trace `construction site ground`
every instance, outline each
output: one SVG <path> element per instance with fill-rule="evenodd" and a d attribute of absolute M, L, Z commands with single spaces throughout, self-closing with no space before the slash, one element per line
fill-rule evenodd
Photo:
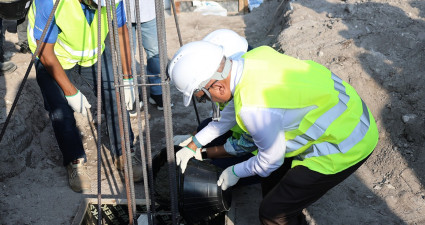
<path fill-rule="evenodd" d="M 373 113 L 379 129 L 380 140 L 373 154 L 358 171 L 305 210 L 309 223 L 315 225 L 343 224 L 347 225 L 370 224 L 425 224 L 425 195 L 423 185 L 425 181 L 424 125 L 425 107 L 425 69 L 425 0 L 299 0 L 288 2 L 269 0 L 246 15 L 206 16 L 191 12 L 177 14 L 184 44 L 201 39 L 208 33 L 219 28 L 230 28 L 246 38 L 251 46 L 269 45 L 282 52 L 300 59 L 310 59 L 323 64 L 354 87 Z M 10 225 L 35 224 L 71 224 L 84 198 L 97 198 L 97 173 L 96 126 L 88 118 L 75 114 L 81 133 L 88 160 L 88 170 L 92 180 L 90 193 L 74 193 L 68 186 L 66 170 L 62 165 L 62 158 L 47 113 L 43 107 L 43 100 L 32 69 L 4 138 L 0 145 L 0 224 Z M 0 77 L 0 125 L 3 125 L 31 59 L 31 54 L 20 54 L 14 43 L 18 41 L 14 21 L 4 21 L 7 25 L 5 50 L 9 59 L 19 67 L 15 72 Z M 233 189 L 232 222 L 237 225 L 258 224 L 258 206 L 261 201 L 261 190 L 258 184 Z M 107 140 L 102 140 L 104 144 L 102 151 L 102 198 L 126 198 L 123 182 L 123 175 L 114 168 L 108 148 Z M 184 107 L 180 93 L 171 84 L 173 135 L 191 133 L 196 129 L 197 121 L 193 106 Z M 164 113 L 149 105 L 152 151 L 156 153 L 165 146 Z M 166 14 L 167 55 L 170 59 L 180 46 L 173 17 Z M 95 113 L 96 101 L 92 91 L 79 79 L 76 83 L 92 104 L 92 112 Z M 210 116 L 210 104 L 197 104 L 201 120 Z M 138 182 L 135 186 L 136 198 L 144 198 L 144 185 Z M 138 134 L 137 121 L 132 118 L 133 130 Z M 101 135 L 106 138 L 105 128 Z"/>

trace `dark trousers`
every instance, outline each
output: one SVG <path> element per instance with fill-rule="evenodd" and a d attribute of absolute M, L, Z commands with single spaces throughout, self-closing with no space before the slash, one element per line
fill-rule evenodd
<path fill-rule="evenodd" d="M 69 106 L 62 90 L 40 61 L 38 59 L 35 64 L 37 82 L 43 95 L 45 109 L 48 111 L 58 145 L 63 155 L 63 164 L 66 165 L 72 161 L 79 158 L 86 158 L 79 130 L 76 126 L 76 122 L 73 109 Z M 102 55 L 102 106 L 106 116 L 106 120 L 109 137 L 111 144 L 111 151 L 116 155 L 121 155 L 121 141 L 119 129 L 118 113 L 116 105 L 116 96 L 114 84 L 114 78 L 111 59 L 109 40 L 108 36 L 105 41 L 106 47 Z M 84 67 L 77 65 L 72 68 L 64 71 L 72 82 L 74 77 L 85 80 L 93 89 L 93 91 L 96 95 L 97 85 L 97 63 L 89 67 Z M 132 147 L 133 134 L 131 130 L 130 122 L 128 118 L 129 131 L 130 133 L 130 143 Z M 90 102 L 92 109 L 96 107 L 96 102 Z M 86 96 L 90 93 L 84 93 Z"/>
<path fill-rule="evenodd" d="M 311 170 L 303 166 L 290 167 L 292 159 L 287 158 L 282 166 L 268 177 L 264 179 L 262 183 L 263 195 L 263 199 L 260 206 L 259 213 L 261 224 L 266 225 L 296 225 L 307 224 L 305 216 L 301 211 L 316 201 L 321 197 L 329 190 L 344 180 L 361 166 L 365 162 L 368 157 L 353 166 L 336 174 L 330 175 L 325 175 Z"/>

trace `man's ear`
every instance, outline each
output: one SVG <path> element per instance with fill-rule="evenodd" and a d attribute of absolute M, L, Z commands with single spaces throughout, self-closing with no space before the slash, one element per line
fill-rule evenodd
<path fill-rule="evenodd" d="M 225 89 L 226 87 L 222 81 L 220 81 L 216 83 L 215 86 L 217 87 L 215 87 L 219 92 L 220 95 L 224 95 L 226 90 Z"/>

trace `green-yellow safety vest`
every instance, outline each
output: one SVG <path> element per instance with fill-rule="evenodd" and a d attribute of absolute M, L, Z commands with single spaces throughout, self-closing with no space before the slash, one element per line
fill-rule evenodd
<path fill-rule="evenodd" d="M 234 96 L 235 113 L 237 123 L 244 131 L 248 132 L 239 113 L 242 107 L 246 106 L 266 108 L 275 108 L 294 109 L 312 106 L 317 107 L 306 114 L 296 130 L 285 131 L 285 139 L 292 148 L 286 151 L 285 157 L 294 157 L 292 167 L 299 165 L 305 166 L 312 170 L 325 174 L 335 174 L 357 163 L 368 156 L 374 149 L 378 141 L 378 130 L 372 114 L 353 88 L 323 66 L 312 61 L 302 61 L 280 53 L 267 46 L 262 46 L 246 53 L 243 57 L 245 61 L 242 77 L 235 89 Z"/>
<path fill-rule="evenodd" d="M 81 7 L 81 3 L 77 0 L 61 0 L 55 12 L 55 21 L 61 32 L 58 36 L 54 49 L 57 58 L 64 69 L 69 69 L 73 67 L 77 64 L 86 67 L 90 66 L 97 62 L 98 48 L 97 50 L 98 28 L 98 13 L 97 9 L 92 24 L 88 24 L 87 20 Z M 34 53 L 36 48 L 36 40 L 33 35 L 34 26 L 35 24 L 36 4 L 32 4 L 28 14 L 29 25 L 27 34 L 31 51 Z M 102 53 L 105 47 L 104 41 L 108 32 L 107 12 L 106 7 L 102 7 L 101 12 L 101 33 Z"/>

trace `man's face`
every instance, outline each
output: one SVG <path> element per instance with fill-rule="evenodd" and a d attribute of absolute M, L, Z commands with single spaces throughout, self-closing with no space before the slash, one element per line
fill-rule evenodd
<path fill-rule="evenodd" d="M 205 102 L 206 100 L 211 101 L 211 100 L 215 102 L 222 103 L 228 102 L 231 98 L 231 94 L 229 90 L 225 87 L 223 82 L 218 80 L 212 80 L 206 84 L 204 88 L 194 93 L 195 96 L 199 102 Z M 208 92 L 209 94 L 211 96 L 208 96 Z"/>
<path fill-rule="evenodd" d="M 213 85 L 217 82 L 219 81 L 217 80 L 216 80 L 211 83 L 212 82 L 208 82 L 204 88 L 199 91 L 195 92 L 194 94 L 198 101 L 203 103 L 207 101 L 205 100 L 211 101 L 210 97 L 212 97 L 209 91 Z M 207 92 L 209 93 L 206 93 Z"/>

